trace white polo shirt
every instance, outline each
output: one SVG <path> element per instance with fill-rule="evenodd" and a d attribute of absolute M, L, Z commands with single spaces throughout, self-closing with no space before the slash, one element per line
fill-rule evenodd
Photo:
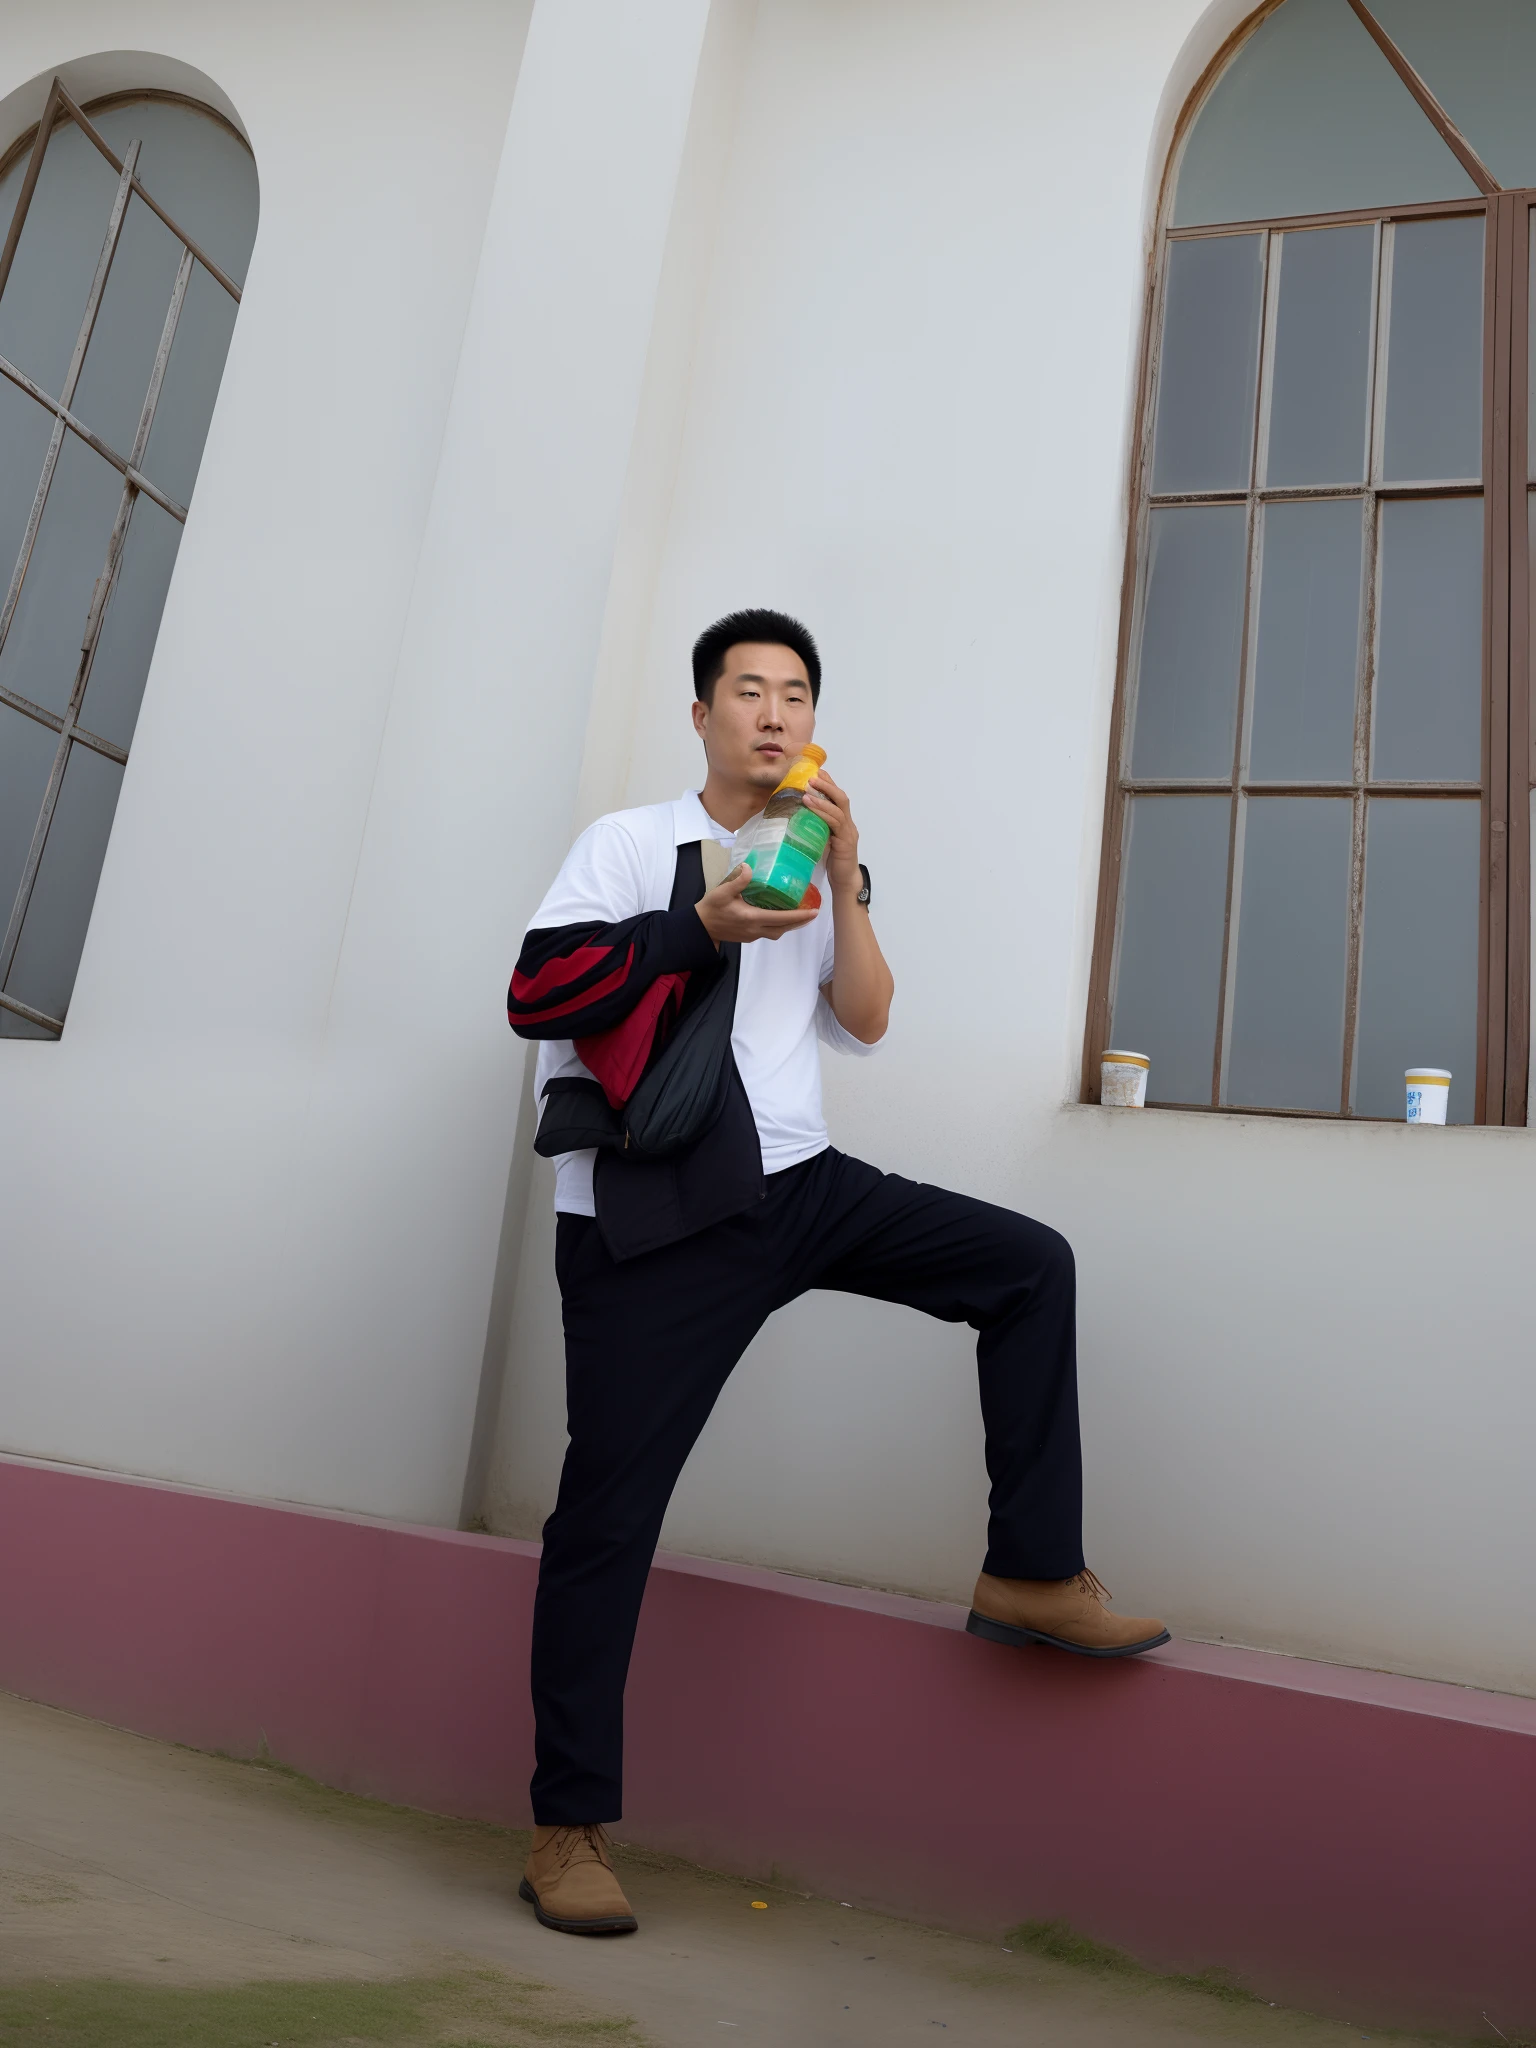
<path fill-rule="evenodd" d="M 831 979 L 834 961 L 833 910 L 827 897 L 814 921 L 775 940 L 743 944 L 732 1043 L 735 1061 L 756 1121 L 765 1174 L 777 1173 L 816 1155 L 830 1143 L 822 1109 L 818 1038 L 840 1051 L 862 1056 L 875 1051 L 839 1025 L 820 989 Z M 708 816 L 695 792 L 671 802 L 609 814 L 580 835 L 532 920 L 529 930 L 592 922 L 610 923 L 670 905 L 678 846 L 710 837 L 729 848 L 735 836 Z M 558 1156 L 555 1211 L 593 1216 L 593 1150 Z M 540 1041 L 536 1070 L 536 1098 L 554 1077 L 591 1077 L 569 1039 Z"/>

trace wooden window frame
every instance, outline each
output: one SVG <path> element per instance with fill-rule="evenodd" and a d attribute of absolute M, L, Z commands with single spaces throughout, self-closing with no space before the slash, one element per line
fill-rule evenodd
<path fill-rule="evenodd" d="M 103 567 L 88 608 L 73 687 L 64 713 L 58 714 L 8 686 L 0 686 L 0 703 L 58 735 L 58 744 L 15 899 L 0 908 L 0 1006 L 57 1040 L 65 1023 L 6 991 L 70 757 L 77 745 L 126 766 L 129 750 L 78 723 L 108 608 L 116 588 L 135 503 L 142 494 L 182 525 L 188 510 L 156 485 L 142 469 L 178 324 L 195 267 L 200 266 L 239 305 L 240 288 L 169 215 L 137 177 L 138 141 L 131 141 L 120 157 L 55 76 L 36 127 L 0 158 L 1 176 L 25 153 L 27 166 L 0 256 L 0 295 L 4 294 L 51 138 L 68 122 L 78 127 L 118 177 L 118 186 L 76 341 L 59 392 L 51 395 L 17 366 L 0 356 L 0 375 L 53 417 L 52 431 L 18 557 L 0 601 L 0 651 L 11 628 L 66 434 L 74 435 L 118 471 L 124 484 Z M 126 454 L 110 445 L 71 411 L 131 198 L 140 199 L 170 231 L 182 250 L 133 444 Z M 91 110 L 148 100 L 170 100 L 193 108 L 238 135 L 217 111 L 179 95 L 143 90 L 91 102 Z"/>
<path fill-rule="evenodd" d="M 1168 159 L 1145 300 L 1136 403 L 1136 429 L 1094 943 L 1083 1051 L 1081 1100 L 1099 1101 L 1099 1057 L 1108 1044 L 1122 889 L 1127 800 L 1136 793 L 1230 787 L 1234 806 L 1240 799 L 1237 761 L 1229 783 L 1130 777 L 1127 712 L 1148 515 L 1154 503 L 1248 503 L 1288 498 L 1456 496 L 1456 486 L 1384 488 L 1376 477 L 1334 490 L 1260 491 L 1253 472 L 1244 491 L 1152 495 L 1150 485 L 1156 373 L 1169 249 L 1175 240 L 1351 224 L 1379 224 L 1471 214 L 1486 215 L 1482 479 L 1460 494 L 1480 493 L 1484 503 L 1482 813 L 1475 1124 L 1526 1124 L 1530 1053 L 1531 899 L 1531 792 L 1536 786 L 1536 721 L 1532 712 L 1530 506 L 1536 471 L 1528 459 L 1530 384 L 1530 251 L 1536 190 L 1502 190 L 1361 0 L 1348 1 L 1479 190 L 1476 198 L 1176 228 L 1169 221 L 1179 148 L 1211 88 L 1242 43 L 1282 0 L 1269 0 L 1220 49 L 1186 103 Z M 1222 994 L 1209 1103 L 1162 1105 L 1204 1113 L 1316 1117 L 1330 1121 L 1368 1121 L 1349 1106 L 1359 976 L 1360 848 L 1369 785 L 1359 759 L 1353 784 L 1355 833 L 1341 1102 L 1338 1111 L 1277 1109 L 1220 1102 L 1233 904 L 1231 846 L 1222 948 Z M 1382 795 L 1470 795 L 1475 786 L 1393 784 Z M 1344 795 L 1347 785 L 1265 783 L 1264 794 Z M 1251 618 L 1245 597 L 1240 708 L 1249 693 Z M 1266 244 L 1265 334 L 1271 325 Z M 1264 398 L 1265 379 L 1255 384 L 1255 408 Z"/>

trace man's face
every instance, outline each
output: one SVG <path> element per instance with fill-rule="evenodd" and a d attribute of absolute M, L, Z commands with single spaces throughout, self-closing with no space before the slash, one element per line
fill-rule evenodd
<path fill-rule="evenodd" d="M 694 726 L 702 739 L 711 770 L 733 782 L 763 789 L 765 799 L 814 733 L 815 717 L 807 671 L 801 659 L 787 646 L 765 643 L 744 643 L 731 647 L 709 703 L 694 701 Z"/>

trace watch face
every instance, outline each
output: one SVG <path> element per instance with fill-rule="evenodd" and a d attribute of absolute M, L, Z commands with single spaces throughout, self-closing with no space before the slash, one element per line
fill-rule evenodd
<path fill-rule="evenodd" d="M 862 885 L 856 899 L 860 904 L 867 906 L 871 900 L 871 888 L 869 868 L 862 861 L 859 865 L 862 878 Z"/>

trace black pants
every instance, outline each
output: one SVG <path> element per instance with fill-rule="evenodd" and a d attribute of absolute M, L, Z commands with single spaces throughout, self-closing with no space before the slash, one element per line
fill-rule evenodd
<path fill-rule="evenodd" d="M 555 1510 L 546 1524 L 533 1630 L 532 1685 L 537 1728 L 533 1807 L 538 1824 L 605 1822 L 620 1818 L 624 1685 L 648 1570 L 674 1484 L 732 1368 L 772 1311 L 814 1287 L 902 1303 L 975 1328 L 991 1502 L 986 1570 L 1001 1576 L 1060 1580 L 1081 1571 L 1081 1481 L 1075 1365 L 1075 1279 L 1071 1249 L 1059 1234 L 1012 1211 L 890 1175 L 832 1150 L 767 1179 L 764 1199 L 746 1214 L 623 1264 L 609 1258 L 593 1218 L 558 1217 L 556 1259 L 566 1335 L 569 1442 Z"/>

